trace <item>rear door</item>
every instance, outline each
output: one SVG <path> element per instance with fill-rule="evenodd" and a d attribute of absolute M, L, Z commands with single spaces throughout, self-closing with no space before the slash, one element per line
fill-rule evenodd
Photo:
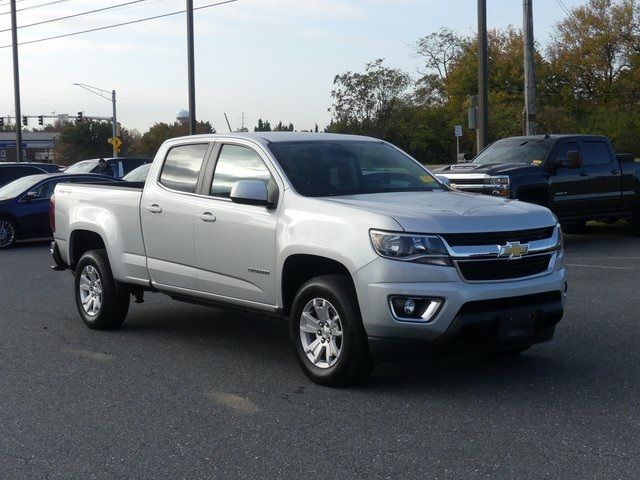
<path fill-rule="evenodd" d="M 591 140 L 582 140 L 581 147 L 582 167 L 579 174 L 585 179 L 586 193 L 589 197 L 584 201 L 585 207 L 594 210 L 616 210 L 621 207 L 622 199 L 622 177 L 619 165 L 608 141 L 602 140 L 595 139 Z"/>
<path fill-rule="evenodd" d="M 140 211 L 144 241 L 147 258 L 147 267 L 153 282 L 160 285 L 189 290 L 196 290 L 196 281 L 194 243 L 194 204 L 199 183 L 201 179 L 204 161 L 209 150 L 209 142 L 195 142 L 191 144 L 181 144 L 169 148 L 160 171 L 154 178 L 149 177 L 144 188 Z"/>
<path fill-rule="evenodd" d="M 209 175 L 203 186 L 202 195 L 197 198 L 195 204 L 195 250 L 197 270 L 197 288 L 201 292 L 218 296 L 269 305 L 275 305 L 275 245 L 278 208 L 267 209 L 263 206 L 239 204 L 232 202 L 229 197 L 234 184 L 240 180 L 256 180 L 264 182 L 271 192 L 282 191 L 282 185 L 275 181 L 278 177 L 267 158 L 250 143 L 239 141 L 217 143 L 214 155 L 216 161 L 213 176 Z"/>

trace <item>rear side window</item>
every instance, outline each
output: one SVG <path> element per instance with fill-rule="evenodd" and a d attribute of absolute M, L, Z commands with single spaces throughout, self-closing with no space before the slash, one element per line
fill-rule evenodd
<path fill-rule="evenodd" d="M 232 145 L 224 145 L 221 150 L 216 165 L 210 192 L 211 196 L 225 198 L 229 198 L 233 187 L 236 182 L 242 180 L 257 180 L 262 181 L 268 186 L 271 177 L 269 171 L 260 156 L 253 150 L 247 147 Z"/>
<path fill-rule="evenodd" d="M 142 165 L 148 163 L 147 161 L 143 160 L 122 160 L 122 164 L 123 170 L 124 175 L 128 174 L 128 173 Z"/>
<path fill-rule="evenodd" d="M 195 193 L 198 179 L 208 144 L 193 144 L 173 147 L 168 153 L 160 177 L 160 183 L 166 187 L 175 190 L 187 193 Z"/>
<path fill-rule="evenodd" d="M 612 159 L 610 153 L 607 143 L 600 141 L 584 141 L 582 144 L 582 155 L 583 165 L 587 166 L 590 165 L 605 165 L 610 164 Z"/>

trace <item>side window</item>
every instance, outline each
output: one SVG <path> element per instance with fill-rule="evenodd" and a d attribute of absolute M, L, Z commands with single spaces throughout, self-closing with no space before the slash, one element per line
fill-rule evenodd
<path fill-rule="evenodd" d="M 168 153 L 166 157 L 160 177 L 160 183 L 166 187 L 175 190 L 188 193 L 195 193 L 199 174 L 209 144 L 192 144 L 173 147 Z"/>
<path fill-rule="evenodd" d="M 567 152 L 574 150 L 579 150 L 578 142 L 563 142 L 558 148 L 551 159 L 553 165 L 557 161 L 567 160 Z"/>
<path fill-rule="evenodd" d="M 38 199 L 50 199 L 53 194 L 56 185 L 61 180 L 57 180 L 53 181 L 49 181 L 41 184 L 34 190 L 38 192 Z"/>
<path fill-rule="evenodd" d="M 593 165 L 606 165 L 611 163 L 611 157 L 607 143 L 600 141 L 584 141 L 582 144 L 582 161 L 584 166 Z"/>
<path fill-rule="evenodd" d="M 232 189 L 235 183 L 240 180 L 256 180 L 263 181 L 268 186 L 271 176 L 269 171 L 260 156 L 255 151 L 248 147 L 233 145 L 223 145 L 217 161 L 210 192 L 211 196 L 223 198 L 229 198 Z"/>

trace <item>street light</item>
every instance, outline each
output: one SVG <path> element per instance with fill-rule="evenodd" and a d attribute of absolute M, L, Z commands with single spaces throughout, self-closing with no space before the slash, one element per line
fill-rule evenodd
<path fill-rule="evenodd" d="M 99 88 L 84 84 L 78 83 L 72 83 L 92 93 L 112 102 L 113 115 L 112 118 L 112 138 L 114 139 L 112 143 L 113 147 L 113 157 L 117 157 L 119 148 L 116 146 L 118 145 L 115 140 L 118 136 L 117 128 L 116 109 L 116 91 L 112 90 L 111 92 Z M 110 92 L 110 96 L 108 96 Z"/>

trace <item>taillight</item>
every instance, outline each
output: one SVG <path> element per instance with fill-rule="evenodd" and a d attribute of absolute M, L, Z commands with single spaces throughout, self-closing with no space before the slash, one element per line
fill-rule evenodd
<path fill-rule="evenodd" d="M 49 215 L 50 225 L 52 233 L 56 232 L 55 231 L 55 197 L 53 194 L 50 199 L 50 206 Z"/>

